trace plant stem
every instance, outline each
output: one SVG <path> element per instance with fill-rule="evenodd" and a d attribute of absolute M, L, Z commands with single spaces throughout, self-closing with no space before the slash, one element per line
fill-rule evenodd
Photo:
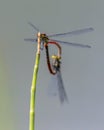
<path fill-rule="evenodd" d="M 36 88 L 37 78 L 39 66 L 40 61 L 39 63 L 40 59 L 40 33 L 38 33 L 38 41 L 37 50 L 35 63 L 34 67 L 33 76 L 31 89 L 30 102 L 30 115 L 29 126 L 29 130 L 34 130 L 35 126 L 35 109 L 36 95 Z"/>

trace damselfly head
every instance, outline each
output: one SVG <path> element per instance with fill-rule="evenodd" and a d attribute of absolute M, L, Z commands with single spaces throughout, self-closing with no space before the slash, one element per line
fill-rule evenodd
<path fill-rule="evenodd" d="M 51 58 L 59 61 L 61 58 L 61 56 L 55 55 L 50 56 L 53 57 Z"/>
<path fill-rule="evenodd" d="M 45 33 L 43 33 L 42 32 L 41 37 L 45 38 L 43 37 L 47 37 Z"/>
<path fill-rule="evenodd" d="M 46 34 L 43 33 L 41 34 L 40 35 L 41 42 L 42 41 L 45 43 L 47 43 L 49 40 L 48 36 Z"/>

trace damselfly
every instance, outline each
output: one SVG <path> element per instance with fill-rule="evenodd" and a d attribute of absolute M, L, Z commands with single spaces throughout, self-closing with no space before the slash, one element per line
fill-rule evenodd
<path fill-rule="evenodd" d="M 57 83 L 59 95 L 59 97 L 62 104 L 65 100 L 68 101 L 68 100 L 65 90 L 63 83 L 62 77 L 61 74 L 61 70 L 60 66 L 61 62 L 60 59 L 61 61 L 61 45 L 60 47 L 59 43 L 69 44 L 68 45 L 80 47 L 85 48 L 91 48 L 91 46 L 89 45 L 85 45 L 77 43 L 65 42 L 66 41 L 54 40 L 50 38 L 52 37 L 56 37 L 70 35 L 68 36 L 81 34 L 93 31 L 93 28 L 83 28 L 85 29 L 81 29 L 65 33 L 53 34 L 49 35 L 43 34 L 45 33 L 40 33 L 40 40 L 41 44 L 41 48 L 42 50 L 44 46 L 46 50 L 46 56 L 48 68 L 51 74 L 55 75 L 57 79 Z M 48 48 L 48 44 L 53 44 L 57 46 L 58 48 L 58 53 L 57 55 L 53 55 L 52 58 L 52 65 L 50 62 L 49 52 Z M 25 41 L 36 42 L 37 42 L 37 37 L 35 38 L 28 38 L 24 39 Z M 38 32 L 39 32 L 39 29 L 35 27 L 32 23 L 28 23 Z"/>
<path fill-rule="evenodd" d="M 52 57 L 52 64 L 51 64 L 49 55 L 48 46 L 45 46 L 46 51 L 47 63 L 50 73 L 54 75 L 56 79 L 56 84 L 56 85 L 53 89 L 56 87 L 57 87 L 53 93 L 54 96 L 55 92 L 57 96 L 57 92 L 58 93 L 61 104 L 62 103 L 65 101 L 69 102 L 68 101 L 67 94 L 66 93 L 63 82 L 61 72 L 61 46 L 57 44 L 59 43 L 54 42 L 56 43 L 54 43 L 52 42 L 51 45 L 53 43 L 54 44 L 58 47 L 58 54 L 56 55 L 52 55 L 51 59 Z M 55 85 L 53 82 L 53 86 L 49 86 L 52 87 Z"/>
<path fill-rule="evenodd" d="M 77 35 L 85 33 L 92 32 L 94 30 L 91 26 L 90 28 L 86 28 L 73 31 L 69 32 L 56 34 L 52 34 L 48 35 L 44 33 L 40 33 L 40 39 L 42 44 L 41 45 L 42 47 L 40 48 L 43 48 L 45 42 L 46 43 L 48 44 L 48 42 L 56 42 L 70 45 L 71 46 L 75 46 L 85 48 L 91 48 L 91 46 L 89 45 L 84 45 L 79 43 L 75 43 L 63 41 L 52 39 L 50 38 L 55 37 L 65 36 L 69 35 L 67 36 Z M 25 41 L 36 42 L 37 42 L 37 37 L 35 38 L 28 38 L 24 39 Z M 33 24 L 29 22 L 29 25 L 33 27 L 38 33 L 39 31 L 39 30 L 36 26 L 35 28 L 35 24 L 34 26 Z"/>

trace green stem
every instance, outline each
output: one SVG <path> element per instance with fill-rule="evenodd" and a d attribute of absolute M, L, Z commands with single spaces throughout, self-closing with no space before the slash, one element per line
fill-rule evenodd
<path fill-rule="evenodd" d="M 30 115 L 29 126 L 29 130 L 34 130 L 35 126 L 35 108 L 36 94 L 36 88 L 37 78 L 39 66 L 40 56 L 40 40 L 38 40 L 37 50 L 35 63 L 34 67 L 33 76 L 31 90 L 30 105 Z"/>

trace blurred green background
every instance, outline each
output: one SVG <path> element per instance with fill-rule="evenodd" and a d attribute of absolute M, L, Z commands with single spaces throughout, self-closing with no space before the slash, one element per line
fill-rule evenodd
<path fill-rule="evenodd" d="M 64 130 L 104 130 L 104 63 L 103 56 L 104 58 L 104 45 L 103 41 L 104 27 L 104 10 L 103 6 L 104 4 L 103 0 L 36 0 L 8 0 L 1 0 L 0 3 L 0 130 L 19 130 L 28 130 L 29 114 L 29 107 L 30 89 L 32 77 L 33 68 L 35 59 L 36 45 L 29 42 L 25 42 L 23 38 L 33 38 L 36 31 L 28 25 L 28 22 L 31 22 L 41 30 L 39 31 L 49 34 L 66 32 L 82 28 L 93 27 L 95 31 L 87 34 L 76 36 L 61 38 L 58 39 L 61 40 L 91 45 L 92 49 L 87 49 L 72 47 L 66 45 L 62 45 L 62 74 L 66 91 L 69 99 L 69 104 L 65 104 L 61 106 L 58 98 L 49 98 L 49 95 L 47 95 L 47 91 L 51 77 L 46 66 L 45 54 L 44 50 L 42 53 L 38 78 L 37 89 L 36 116 L 36 130 L 59 130 L 57 129 Z"/>

